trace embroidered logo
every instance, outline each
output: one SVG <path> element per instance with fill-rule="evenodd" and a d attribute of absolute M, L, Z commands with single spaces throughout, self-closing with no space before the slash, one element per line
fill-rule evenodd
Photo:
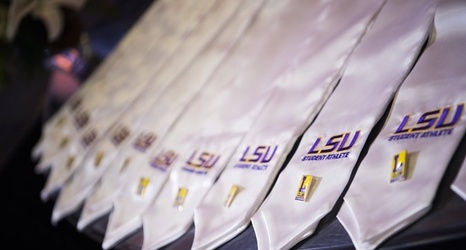
<path fill-rule="evenodd" d="M 111 140 L 113 144 L 117 146 L 127 138 L 130 133 L 129 129 L 125 126 L 121 126 L 117 128 L 112 135 Z"/>
<path fill-rule="evenodd" d="M 82 143 L 84 147 L 87 147 L 97 138 L 97 134 L 95 130 L 94 129 L 90 129 L 84 134 L 81 140 Z"/>
<path fill-rule="evenodd" d="M 186 165 L 182 168 L 183 170 L 191 173 L 204 175 L 208 173 L 208 171 L 214 167 L 220 157 L 220 155 L 215 154 L 208 152 L 204 152 L 198 153 L 196 149 L 185 163 L 188 165 Z"/>
<path fill-rule="evenodd" d="M 268 164 L 273 158 L 277 150 L 278 146 L 271 146 L 261 145 L 254 148 L 249 146 L 245 149 L 239 161 L 234 167 L 235 168 L 249 169 L 256 170 L 267 170 Z"/>
<path fill-rule="evenodd" d="M 168 170 L 169 168 L 173 163 L 177 157 L 176 151 L 168 150 L 167 151 L 163 151 L 160 153 L 155 157 L 151 159 L 150 164 L 151 166 L 164 172 Z"/>
<path fill-rule="evenodd" d="M 321 137 L 317 138 L 308 151 L 306 155 L 301 158 L 302 161 L 310 161 L 333 160 L 340 159 L 348 157 L 352 148 L 355 144 L 360 134 L 360 130 L 355 132 L 348 132 L 332 136 L 324 143 L 325 139 Z"/>
<path fill-rule="evenodd" d="M 82 102 L 82 99 L 79 97 L 77 97 L 70 100 L 70 109 L 73 111 L 77 109 L 81 106 Z"/>
<path fill-rule="evenodd" d="M 464 104 L 459 104 L 454 107 L 448 106 L 426 112 L 419 116 L 416 122 L 413 122 L 411 113 L 405 116 L 393 134 L 393 135 L 388 138 L 388 141 L 392 141 L 412 139 L 446 136 L 451 134 L 455 126 L 459 121 L 462 115 L 464 107 Z"/>
<path fill-rule="evenodd" d="M 87 111 L 80 109 L 82 110 L 77 111 L 75 115 L 74 116 L 74 120 L 75 126 L 79 129 L 83 128 L 89 121 L 89 115 Z"/>
<path fill-rule="evenodd" d="M 148 132 L 149 133 L 141 133 L 135 140 L 133 146 L 136 149 L 142 152 L 145 152 L 152 144 L 155 140 L 156 139 L 156 135 L 152 133 Z"/>

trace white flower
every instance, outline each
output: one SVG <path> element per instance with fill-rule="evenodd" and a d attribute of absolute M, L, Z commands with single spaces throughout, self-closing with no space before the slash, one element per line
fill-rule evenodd
<path fill-rule="evenodd" d="M 10 42 L 15 36 L 19 25 L 24 17 L 30 15 L 34 18 L 40 19 L 43 21 L 47 31 L 48 41 L 52 41 L 58 38 L 62 31 L 63 27 L 63 17 L 60 8 L 61 6 L 70 8 L 78 11 L 84 4 L 87 0 L 12 0 L 8 12 L 8 16 L 6 32 L 7 38 Z"/>

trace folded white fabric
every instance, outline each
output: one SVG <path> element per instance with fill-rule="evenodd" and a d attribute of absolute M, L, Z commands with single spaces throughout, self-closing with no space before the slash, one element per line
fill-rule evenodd
<path fill-rule="evenodd" d="M 315 120 L 307 130 L 290 162 L 280 174 L 271 192 L 252 218 L 259 249 L 288 249 L 313 233 L 321 218 L 330 212 L 348 181 L 353 167 L 372 128 L 383 113 L 395 92 L 408 73 L 418 56 L 429 31 L 437 1 L 426 1 L 420 2 L 396 0 L 385 2 L 377 16 L 349 59 L 343 77 Z M 371 72 L 375 64 L 377 68 Z"/>
<path fill-rule="evenodd" d="M 288 57 L 285 48 L 289 50 L 295 47 L 285 43 L 280 48 L 279 52 L 270 57 L 269 53 L 272 46 L 263 46 L 270 43 L 270 35 L 254 39 L 249 39 L 234 48 L 234 56 L 229 56 L 227 62 L 222 64 L 221 69 L 216 71 L 215 75 L 210 78 L 208 88 L 203 90 L 189 105 L 187 114 L 182 115 L 183 121 L 177 123 L 174 135 L 170 141 L 175 141 L 177 145 L 182 144 L 190 145 L 183 153 L 188 154 L 194 153 L 193 147 L 199 146 L 199 141 L 209 141 L 214 139 L 199 139 L 188 144 L 182 142 L 187 138 L 196 138 L 198 133 L 204 136 L 214 133 L 214 137 L 219 136 L 227 129 L 225 125 L 234 120 L 238 119 L 234 125 L 236 132 L 232 131 L 230 135 L 218 138 L 226 140 L 226 152 L 233 151 L 232 145 L 235 145 L 245 132 L 264 102 L 270 90 L 269 82 L 273 74 L 284 67 L 282 60 L 269 60 L 273 58 L 284 59 Z M 109 247 L 126 235 L 141 226 L 141 214 L 148 206 L 160 189 L 166 178 L 160 170 L 155 170 L 165 167 L 157 164 L 155 159 L 155 167 L 150 166 L 148 161 L 143 164 L 135 164 L 141 169 L 137 172 L 136 176 L 132 175 L 128 177 L 127 187 L 115 203 L 113 212 L 110 217 L 103 245 L 105 247 Z M 242 11 L 256 9 L 260 6 L 260 2 L 247 0 L 242 2 L 237 10 Z M 134 193 L 139 184 L 149 185 L 143 195 Z M 259 67 L 257 62 L 265 60 L 270 67 Z M 234 105 L 232 108 L 230 103 L 244 99 L 242 105 Z M 261 35 L 271 33 L 266 29 L 261 29 Z M 264 93 L 263 99 L 258 100 L 258 93 Z M 248 46 L 256 41 L 260 42 L 252 48 Z M 241 79 L 246 77 L 245 69 L 248 69 L 248 80 Z M 252 65 L 257 65 L 258 69 L 252 70 Z M 163 158 L 172 152 L 164 152 Z M 280 43 L 285 38 L 279 38 Z M 262 83 L 256 87 L 256 82 Z M 296 44 L 296 39 L 291 40 Z M 156 157 L 160 151 L 156 151 Z"/>
<path fill-rule="evenodd" d="M 233 16 L 240 2 L 232 0 L 226 1 L 217 1 L 210 13 L 197 26 L 179 47 L 175 53 L 162 68 L 153 81 L 162 84 L 153 84 L 145 89 L 144 92 L 118 120 L 119 125 L 110 137 L 98 144 L 88 153 L 83 165 L 76 170 L 72 179 L 65 184 L 56 203 L 52 217 L 54 221 L 76 210 L 91 190 L 111 161 L 117 153 L 116 149 L 118 142 L 141 123 L 144 117 L 160 120 L 161 116 L 153 118 L 154 112 L 148 112 L 150 108 L 156 106 L 165 111 L 171 106 L 181 106 L 189 100 L 190 95 L 194 95 L 202 85 L 203 81 L 186 81 L 180 82 L 176 85 L 172 85 L 174 80 L 190 62 L 197 65 L 200 63 L 196 56 L 209 46 L 209 42 L 222 32 L 232 40 L 236 40 L 238 33 L 233 32 L 236 26 L 232 25 L 232 30 L 225 31 L 225 26 Z M 161 104 L 157 101 L 160 95 L 170 95 L 160 99 L 166 102 Z M 223 39 L 222 43 L 224 50 L 229 43 Z M 243 19 L 236 23 L 242 24 L 249 19 Z M 216 68 L 208 64 L 208 68 Z M 174 99 L 167 100 L 170 96 Z M 180 91 L 185 92 L 184 96 Z M 133 164 L 129 163 L 128 168 Z M 198 65 L 197 69 L 202 69 Z"/>
<path fill-rule="evenodd" d="M 86 81 L 80 89 L 68 100 L 63 105 L 51 119 L 45 123 L 41 136 L 38 142 L 34 147 L 32 151 L 33 158 L 41 158 L 35 169 L 39 173 L 44 173 L 49 170 L 53 161 L 51 158 L 56 154 L 58 150 L 64 146 L 63 142 L 69 142 L 70 138 L 74 134 L 90 121 L 83 119 L 77 119 L 73 122 L 73 116 L 85 103 L 99 101 L 105 94 L 103 90 L 115 85 L 114 79 L 108 79 L 115 72 L 122 72 L 122 69 L 134 67 L 133 58 L 138 56 L 131 52 L 140 47 L 144 41 L 140 39 L 142 30 L 147 38 L 149 32 L 151 37 L 156 41 L 164 29 L 160 26 L 153 25 L 150 29 L 143 29 L 150 24 L 159 19 L 164 18 L 168 8 L 167 7 L 168 0 L 162 0 L 151 5 L 144 14 L 117 46 Z M 120 60 L 124 54 L 129 60 Z"/>
<path fill-rule="evenodd" d="M 312 24 L 316 28 L 309 34 L 309 44 L 304 52 L 284 74 L 277 79 L 278 88 L 245 137 L 217 181 L 208 192 L 205 197 L 195 210 L 194 217 L 195 231 L 192 249 L 213 249 L 231 239 L 243 230 L 250 222 L 251 217 L 264 198 L 286 157 L 298 136 L 303 133 L 306 128 L 316 115 L 334 88 L 342 73 L 346 60 L 365 32 L 367 27 L 383 4 L 383 1 L 354 1 L 345 5 L 338 1 L 328 2 L 317 1 L 307 8 L 311 17 L 305 21 Z M 316 13 L 326 13 L 324 17 Z"/>
<path fill-rule="evenodd" d="M 357 249 L 374 249 L 391 236 L 412 223 L 427 213 L 431 207 L 436 191 L 451 158 L 465 132 L 466 120 L 463 114 L 466 97 L 465 75 L 466 59 L 466 5 L 465 1 L 443 0 L 439 4 L 435 14 L 434 28 L 435 34 L 413 69 L 400 88 L 385 126 L 375 140 L 361 164 L 351 185 L 344 198 L 344 202 L 337 216 L 349 234 Z"/>
<path fill-rule="evenodd" d="M 61 108 L 54 116 L 50 118 L 44 126 L 41 136 L 39 140 L 36 144 L 32 150 L 32 159 L 39 160 L 35 167 L 35 172 L 39 174 L 46 174 L 50 168 L 53 161 L 53 157 L 68 143 L 75 129 L 71 121 L 69 111 L 67 108 Z"/>
<path fill-rule="evenodd" d="M 78 228 L 81 229 L 102 215 L 111 211 L 113 200 L 121 188 L 121 180 L 129 171 L 121 171 L 121 167 L 131 170 L 137 168 L 137 164 L 146 164 L 150 160 L 148 152 L 159 143 L 189 102 L 202 87 L 208 78 L 223 60 L 254 18 L 261 4 L 261 1 L 250 1 L 241 6 L 239 11 L 235 13 L 226 24 L 221 27 L 221 31 L 196 58 L 192 64 L 176 78 L 152 106 L 153 106 L 140 120 L 140 124 L 132 128 L 133 136 L 130 140 L 131 144 L 125 145 L 117 151 L 117 155 L 107 170 L 102 175 L 101 183 L 96 186 L 86 201 L 78 223 Z M 209 25 L 219 26 L 220 21 L 206 23 L 205 29 L 214 30 Z M 224 4 L 237 4 L 232 2 Z M 236 9 L 227 6 L 231 10 Z"/>
<path fill-rule="evenodd" d="M 248 50 L 261 52 L 250 57 L 254 66 L 242 71 L 240 81 L 236 81 L 229 90 L 208 93 L 202 92 L 200 96 L 210 97 L 212 101 L 204 103 L 205 108 L 191 109 L 192 113 L 185 113 L 177 125 L 182 122 L 189 124 L 202 119 L 204 123 L 201 130 L 191 129 L 191 132 L 181 136 L 172 131 L 174 136 L 163 142 L 161 151 L 170 149 L 178 153 L 178 158 L 172 165 L 170 176 L 159 196 L 143 215 L 144 242 L 143 249 L 152 249 L 161 247 L 176 239 L 188 229 L 193 221 L 194 209 L 209 189 L 235 150 L 238 144 L 251 125 L 256 116 L 264 112 L 261 107 L 270 90 L 280 82 L 277 77 L 285 75 L 282 88 L 275 89 L 273 97 L 266 102 L 268 107 L 279 106 L 282 101 L 280 91 L 286 91 L 286 78 L 293 78 L 293 72 L 311 53 L 308 48 L 314 39 L 313 35 L 316 30 L 316 20 L 322 17 L 321 13 L 331 10 L 334 6 L 320 2 L 300 2 L 268 1 L 264 7 L 256 22 L 240 43 L 238 54 L 234 53 L 229 62 L 236 64 L 235 60 L 241 61 Z M 146 168 L 138 174 L 142 177 L 154 175 Z M 217 107 L 216 113 L 211 112 L 215 100 L 224 100 Z M 202 113 L 208 114 L 207 119 L 203 118 Z M 216 76 L 224 76 L 220 70 Z M 265 43 L 267 41 L 274 41 L 275 44 Z M 263 27 L 275 27 L 270 30 Z M 219 81 L 214 77 L 211 81 Z M 335 79 L 325 79 L 329 81 L 335 81 Z M 216 166 L 211 166 L 214 161 Z M 325 29 L 325 25 L 319 27 Z M 255 49 L 257 47 L 263 51 Z"/>
<path fill-rule="evenodd" d="M 463 199 L 466 200 L 466 160 L 464 160 L 461 167 L 454 180 L 450 187 L 451 187 L 452 190 Z"/>
<path fill-rule="evenodd" d="M 157 53 L 138 54 L 137 61 L 137 67 L 123 74 L 117 74 L 114 83 L 119 81 L 127 84 L 117 84 L 107 91 L 105 98 L 100 97 L 100 104 L 88 107 L 90 103 L 78 113 L 80 117 L 85 117 L 86 121 L 93 120 L 92 124 L 88 125 L 65 146 L 54 159 L 58 167 L 53 167 L 41 194 L 41 198 L 45 200 L 62 187 L 65 182 L 79 167 L 86 153 L 93 149 L 95 142 L 102 138 L 105 133 L 133 102 L 139 98 L 143 100 L 137 104 L 147 106 L 143 101 L 149 99 L 142 96 L 152 94 L 156 98 L 168 84 L 184 67 L 194 56 L 184 50 L 179 53 L 175 50 L 189 35 L 195 26 L 206 16 L 208 11 L 213 5 L 216 0 L 203 0 L 195 5 L 191 3 L 188 8 L 181 9 L 187 13 L 171 13 L 171 19 L 167 17 L 165 21 L 172 21 L 171 26 L 165 22 L 161 24 L 167 31 L 156 44 L 150 46 L 149 50 Z M 197 44 L 193 49 L 200 49 L 201 44 Z M 156 75 L 161 79 L 157 81 L 153 80 Z M 158 76 L 159 68 L 161 72 L 168 72 Z M 163 70 L 166 66 L 170 70 Z M 176 23 L 179 27 L 175 28 Z M 164 65 L 172 65 L 170 67 Z"/>

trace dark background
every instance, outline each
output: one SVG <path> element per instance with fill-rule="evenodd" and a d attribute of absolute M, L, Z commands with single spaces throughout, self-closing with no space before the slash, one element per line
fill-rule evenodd
<path fill-rule="evenodd" d="M 75 226 L 68 220 L 63 220 L 54 227 L 51 223 L 51 215 L 54 204 L 53 200 L 45 203 L 40 200 L 40 192 L 45 183 L 45 176 L 34 173 L 35 162 L 30 157 L 31 149 L 39 139 L 43 124 L 60 106 L 67 96 L 60 96 L 51 85 L 56 84 L 52 76 L 54 71 L 45 64 L 51 56 L 70 48 L 77 48 L 81 46 L 79 39 L 81 34 L 87 33 L 92 51 L 92 58 L 86 58 L 85 69 L 73 74 L 79 84 L 83 84 L 86 78 L 114 48 L 143 12 L 154 1 L 150 0 L 88 0 L 84 8 L 77 12 L 67 9 L 63 9 L 65 24 L 65 30 L 59 39 L 53 43 L 47 43 L 45 30 L 40 22 L 31 18 L 25 18 L 21 24 L 15 40 L 10 43 L 0 41 L 0 202 L 0 239 L 4 249 L 101 249 L 101 242 L 77 231 Z M 0 5 L 6 7 L 9 1 L 0 1 Z"/>

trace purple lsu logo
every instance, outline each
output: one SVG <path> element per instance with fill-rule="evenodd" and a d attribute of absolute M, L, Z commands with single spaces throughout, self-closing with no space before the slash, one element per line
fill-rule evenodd
<path fill-rule="evenodd" d="M 91 129 L 84 134 L 81 140 L 82 143 L 84 147 L 86 147 L 90 145 L 97 137 L 97 134 L 95 130 Z"/>
<path fill-rule="evenodd" d="M 160 153 L 150 161 L 150 165 L 155 168 L 163 171 L 164 172 L 171 166 L 177 157 L 177 153 L 176 152 L 171 150 L 166 150 L 168 151 L 163 151 Z"/>
<path fill-rule="evenodd" d="M 203 152 L 199 153 L 195 150 L 186 162 L 187 166 L 183 167 L 183 170 L 197 174 L 206 174 L 208 170 L 209 170 L 214 167 L 220 157 L 220 155 L 215 154 L 207 152 Z"/>
<path fill-rule="evenodd" d="M 247 147 L 239 161 L 248 163 L 250 162 L 257 163 L 255 162 L 262 163 L 269 163 L 275 154 L 277 149 L 277 146 L 273 147 L 273 152 L 271 146 L 266 146 L 262 145 L 257 147 L 256 148 L 256 149 L 249 152 L 250 150 L 250 146 Z"/>
<path fill-rule="evenodd" d="M 134 143 L 133 146 L 136 149 L 142 152 L 145 152 L 152 144 L 155 140 L 156 139 L 156 135 L 152 133 L 148 132 L 150 133 L 142 133 L 136 138 Z"/>
<path fill-rule="evenodd" d="M 74 121 L 77 128 L 80 129 L 84 127 L 89 121 L 89 115 L 87 111 L 80 109 L 82 110 L 77 111 L 77 112 L 74 117 Z"/>
<path fill-rule="evenodd" d="M 327 140 L 323 146 L 321 146 L 321 142 L 323 141 L 321 137 L 317 138 L 308 151 L 306 155 L 302 157 L 302 161 L 311 161 L 328 160 L 344 158 L 348 157 L 350 151 L 356 142 L 360 134 L 360 130 L 355 132 L 349 132 L 336 135 L 331 137 Z"/>
<path fill-rule="evenodd" d="M 411 114 L 405 115 L 400 124 L 395 131 L 392 136 L 389 137 L 389 141 L 434 137 L 449 135 L 451 134 L 455 125 L 460 121 L 464 108 L 464 103 L 456 105 L 456 109 L 449 106 L 444 107 L 423 113 L 416 122 L 410 122 L 411 118 Z"/>
<path fill-rule="evenodd" d="M 446 107 L 427 112 L 421 115 L 418 120 L 415 124 L 407 127 L 407 125 L 412 115 L 406 115 L 403 119 L 401 123 L 394 133 L 395 134 L 427 130 L 432 129 L 440 129 L 449 127 L 453 127 L 459 120 L 462 114 L 464 108 L 464 104 L 460 104 L 456 106 L 456 110 L 450 122 L 446 120 L 449 115 L 450 117 L 451 107 Z"/>
<path fill-rule="evenodd" d="M 243 153 L 241 159 L 240 157 L 239 163 L 235 164 L 234 168 L 246 169 L 259 170 L 263 171 L 268 169 L 268 164 L 273 158 L 277 150 L 278 146 L 273 146 L 259 145 L 255 149 L 248 146 Z"/>
<path fill-rule="evenodd" d="M 70 100 L 70 108 L 73 112 L 74 111 L 80 107 L 82 103 L 82 99 L 79 97 L 77 97 Z"/>
<path fill-rule="evenodd" d="M 115 145 L 118 145 L 127 138 L 130 133 L 129 129 L 125 126 L 121 126 L 117 128 L 112 135 L 111 140 Z"/>

